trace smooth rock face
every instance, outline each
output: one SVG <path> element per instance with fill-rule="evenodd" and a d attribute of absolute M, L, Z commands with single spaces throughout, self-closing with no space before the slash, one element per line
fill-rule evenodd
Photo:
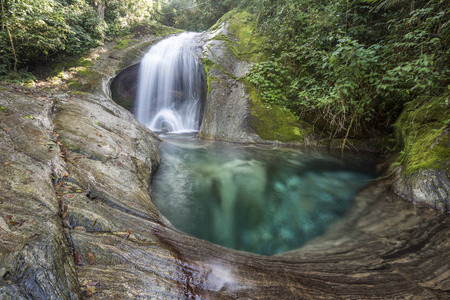
<path fill-rule="evenodd" d="M 55 141 L 52 118 L 53 102 L 43 95 L 33 97 L 0 91 L 0 128 L 0 288 L 0 299 L 79 299 L 81 296 L 74 264 L 69 245 L 61 225 L 60 210 L 57 197 L 53 188 L 54 179 L 64 177 L 65 165 L 60 155 L 61 153 Z"/>
<path fill-rule="evenodd" d="M 212 67 L 209 71 L 208 77 L 216 79 L 210 81 L 210 84 L 203 119 L 198 136 L 207 139 L 229 141 L 235 142 L 262 143 L 266 142 L 257 135 L 250 123 L 250 101 L 243 83 L 235 79 L 243 76 L 248 72 L 250 64 L 239 60 L 228 51 L 223 41 L 218 40 L 214 40 L 214 37 L 222 34 L 227 34 L 227 24 L 223 24 L 218 30 L 211 34 L 205 34 L 207 42 L 203 48 L 205 57 L 220 66 L 220 68 Z"/>
<path fill-rule="evenodd" d="M 446 172 L 442 170 L 426 169 L 428 170 L 421 170 L 412 174 L 399 176 L 398 180 L 394 184 L 395 191 L 401 196 L 416 203 L 421 203 L 440 210 L 446 211 L 450 211 L 450 182 Z"/>

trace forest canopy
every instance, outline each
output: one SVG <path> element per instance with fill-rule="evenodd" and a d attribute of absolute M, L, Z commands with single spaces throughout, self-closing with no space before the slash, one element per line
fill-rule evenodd
<path fill-rule="evenodd" d="M 152 14 L 158 2 L 149 0 L 1 0 L 0 68 L 0 75 L 23 68 L 32 63 L 40 63 L 61 54 L 72 56 L 82 54 L 101 43 L 107 38 L 128 33 L 131 27 L 152 23 Z"/>

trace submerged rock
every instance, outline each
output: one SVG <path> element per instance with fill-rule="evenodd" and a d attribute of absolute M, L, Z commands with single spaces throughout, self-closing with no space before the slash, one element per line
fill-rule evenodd
<path fill-rule="evenodd" d="M 163 121 L 161 125 L 162 130 L 160 131 L 164 133 L 165 133 L 173 131 L 173 127 L 172 126 L 169 122 L 165 121 Z"/>

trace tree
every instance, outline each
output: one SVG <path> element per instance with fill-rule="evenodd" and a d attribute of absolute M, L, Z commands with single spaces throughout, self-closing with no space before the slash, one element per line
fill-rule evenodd
<path fill-rule="evenodd" d="M 6 74 L 11 68 L 17 73 L 17 68 L 35 61 L 44 61 L 56 53 L 64 51 L 69 54 L 75 54 L 80 53 L 99 43 L 103 37 L 103 27 L 102 22 L 94 10 L 83 0 L 74 0 L 68 3 L 64 0 L 1 0 L 2 12 L 1 18 L 2 22 L 0 46 L 1 62 L 0 73 Z"/>

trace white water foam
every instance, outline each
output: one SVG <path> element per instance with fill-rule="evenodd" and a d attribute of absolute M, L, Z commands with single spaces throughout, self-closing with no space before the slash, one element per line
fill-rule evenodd
<path fill-rule="evenodd" d="M 193 132 L 198 131 L 200 123 L 201 99 L 203 86 L 202 77 L 202 68 L 197 58 L 194 54 L 197 46 L 196 41 L 197 33 L 183 33 L 164 40 L 154 45 L 144 57 L 140 67 L 136 109 L 135 114 L 141 122 L 154 131 L 159 132 Z"/>

